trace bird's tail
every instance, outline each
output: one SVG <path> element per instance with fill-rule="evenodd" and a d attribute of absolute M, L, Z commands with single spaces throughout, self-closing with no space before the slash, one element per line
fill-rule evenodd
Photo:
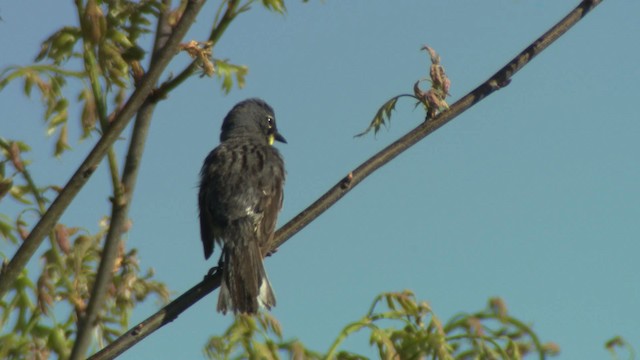
<path fill-rule="evenodd" d="M 275 297 L 263 265 L 262 256 L 258 243 L 254 241 L 243 241 L 239 243 L 229 242 L 225 244 L 222 255 L 223 278 L 218 299 L 217 311 L 225 314 L 230 310 L 236 313 L 242 313 L 255 314 L 261 306 L 270 309 L 276 304 Z"/>

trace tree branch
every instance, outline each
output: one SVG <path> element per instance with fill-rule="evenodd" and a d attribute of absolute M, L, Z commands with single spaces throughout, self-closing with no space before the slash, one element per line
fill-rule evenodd
<path fill-rule="evenodd" d="M 452 105 L 448 110 L 421 124 L 402 137 L 373 156 L 341 180 L 320 198 L 278 230 L 274 236 L 274 243 L 272 250 L 276 249 L 335 203 L 354 187 L 372 173 L 421 140 L 500 88 L 508 85 L 512 76 L 567 31 L 596 6 L 600 4 L 602 0 L 584 0 L 564 18 L 486 81 Z M 198 284 L 156 313 L 131 329 L 89 359 L 96 360 L 111 359 L 125 351 L 159 328 L 172 321 L 180 314 L 192 305 L 220 286 L 221 272 L 216 272 Z"/>
<path fill-rule="evenodd" d="M 86 357 L 87 349 L 91 343 L 92 335 L 99 312 L 104 306 L 106 291 L 112 280 L 113 270 L 117 257 L 121 236 L 126 225 L 141 161 L 153 113 L 156 103 L 149 98 L 143 104 L 138 112 L 134 125 L 122 177 L 118 182 L 121 187 L 120 191 L 114 190 L 114 199 L 112 205 L 111 218 L 100 263 L 92 289 L 90 300 L 85 312 L 79 320 L 75 342 L 70 356 L 70 360 L 82 359 Z M 153 49 L 150 64 L 155 62 L 160 50 L 164 45 L 170 32 L 164 31 L 168 28 L 167 15 L 170 10 L 171 0 L 164 0 L 162 9 L 159 15 Z"/>
<path fill-rule="evenodd" d="M 221 280 L 221 272 L 217 272 L 210 276 L 206 276 L 202 281 L 160 310 L 122 335 L 117 339 L 89 358 L 91 360 L 97 360 L 112 359 L 119 355 L 158 329 L 174 320 L 185 310 L 220 286 Z"/>
<path fill-rule="evenodd" d="M 93 286 L 89 303 L 84 315 L 79 322 L 78 331 L 70 359 L 84 359 L 88 348 L 91 342 L 91 338 L 99 311 L 103 308 L 107 287 L 111 283 L 114 267 L 117 257 L 121 236 L 126 225 L 142 156 L 144 149 L 152 116 L 156 103 L 148 100 L 142 105 L 135 122 L 121 182 L 124 190 L 121 201 L 114 199 L 108 233 L 107 233 L 98 271 Z"/>
<path fill-rule="evenodd" d="M 2 299 L 31 257 L 40 245 L 47 234 L 53 227 L 71 202 L 93 173 L 109 148 L 115 141 L 137 111 L 151 93 L 160 76 L 170 61 L 175 55 L 180 42 L 194 21 L 197 14 L 206 0 L 189 0 L 182 17 L 169 38 L 165 46 L 158 54 L 157 60 L 150 68 L 123 108 L 117 115 L 109 128 L 98 141 L 92 150 L 33 229 L 4 270 L 0 275 L 0 299 Z"/>
<path fill-rule="evenodd" d="M 159 55 L 159 51 L 165 47 L 167 41 L 171 34 L 171 28 L 168 22 L 168 15 L 171 10 L 172 0 L 162 0 L 162 8 L 158 16 L 158 21 L 156 29 L 156 34 L 155 38 L 152 52 L 152 56 L 150 60 L 150 66 L 154 64 Z"/>
<path fill-rule="evenodd" d="M 213 27 L 208 40 L 211 44 L 211 48 L 215 47 L 215 46 L 232 21 L 239 13 L 237 10 L 239 4 L 239 0 L 228 0 L 227 8 L 218 23 Z M 191 76 L 197 69 L 197 60 L 194 60 L 175 77 L 166 81 L 159 86 L 155 94 L 157 97 L 161 98 L 165 96 Z"/>
<path fill-rule="evenodd" d="M 277 248 L 311 222 L 341 198 L 349 191 L 372 173 L 421 140 L 497 90 L 509 84 L 511 77 L 551 44 L 566 32 L 596 6 L 600 4 L 602 0 L 583 0 L 577 7 L 487 80 L 434 118 L 421 124 L 399 139 L 366 161 L 335 185 L 320 198 L 277 231 L 274 241 L 274 248 Z"/>

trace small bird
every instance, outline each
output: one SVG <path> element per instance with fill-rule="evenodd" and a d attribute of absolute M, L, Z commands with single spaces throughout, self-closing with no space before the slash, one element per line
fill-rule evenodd
<path fill-rule="evenodd" d="M 224 271 L 216 310 L 225 314 L 230 310 L 234 313 L 255 314 L 261 306 L 269 309 L 277 303 L 263 265 L 263 258 L 270 249 L 277 218 L 283 202 L 283 187 L 285 179 L 284 162 L 278 150 L 272 145 L 276 141 L 286 143 L 285 138 L 278 132 L 273 109 L 261 99 L 251 98 L 236 104 L 224 119 L 221 130 L 220 143 L 206 158 L 201 170 L 198 200 L 201 235 L 206 260 L 212 255 L 215 242 L 222 248 L 219 266 Z"/>

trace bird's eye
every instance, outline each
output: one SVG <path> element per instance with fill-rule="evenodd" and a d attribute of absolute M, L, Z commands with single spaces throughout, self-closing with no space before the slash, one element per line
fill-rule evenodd
<path fill-rule="evenodd" d="M 273 128 L 274 126 L 274 120 L 271 116 L 267 117 L 267 121 L 269 129 Z"/>

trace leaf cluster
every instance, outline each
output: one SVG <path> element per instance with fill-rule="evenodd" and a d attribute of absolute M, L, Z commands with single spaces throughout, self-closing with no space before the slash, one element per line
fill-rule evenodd
<path fill-rule="evenodd" d="M 90 294 L 90 289 L 102 251 L 102 243 L 109 226 L 109 219 L 105 217 L 100 222 L 99 230 L 94 233 L 82 228 L 58 223 L 49 236 L 49 245 L 40 256 L 42 271 L 39 275 L 32 275 L 25 269 L 14 283 L 11 291 L 0 303 L 0 344 L 0 358 L 14 359 L 33 358 L 47 358 L 51 353 L 61 358 L 67 358 L 71 350 L 78 320 L 84 313 Z M 12 248 L 28 236 L 29 220 L 41 214 L 50 202 L 49 193 L 55 194 L 60 187 L 54 185 L 38 186 L 29 173 L 30 162 L 22 158 L 29 148 L 25 143 L 0 139 L 0 180 L 3 190 L 0 194 L 0 202 L 15 200 L 20 208 L 13 219 L 5 213 L 0 218 L 0 241 Z M 165 285 L 153 279 L 153 270 L 141 271 L 136 249 L 127 250 L 121 241 L 112 284 L 108 291 L 107 300 L 97 324 L 98 343 L 103 344 L 111 341 L 128 327 L 130 310 L 153 294 L 166 303 L 170 294 Z M 4 249 L 1 257 L 7 258 Z"/>
<path fill-rule="evenodd" d="M 80 126 L 82 130 L 81 139 L 88 138 L 95 130 L 99 119 L 104 126 L 108 126 L 107 94 L 111 94 L 111 99 L 116 109 L 121 107 L 132 85 L 136 84 L 144 75 L 144 69 L 141 63 L 149 55 L 142 42 L 146 40 L 145 35 L 150 33 L 163 6 L 160 0 L 137 1 L 133 0 L 89 0 L 85 2 L 75 0 L 80 24 L 61 27 L 43 42 L 33 64 L 22 66 L 8 66 L 0 72 L 0 92 L 12 81 L 23 79 L 23 93 L 30 98 L 35 87 L 38 91 L 44 108 L 43 116 L 49 136 L 56 136 L 54 155 L 59 156 L 71 148 L 69 140 L 69 105 L 75 99 L 81 106 Z M 198 57 L 196 65 L 203 69 L 205 74 L 212 75 L 215 68 L 223 89 L 227 94 L 232 88 L 234 83 L 243 88 L 248 70 L 247 66 L 231 64 L 228 60 L 213 59 L 210 51 Z M 282 12 L 286 10 L 283 0 L 264 0 L 263 5 L 271 10 Z M 181 5 L 170 14 L 176 23 L 186 2 L 182 1 Z M 248 9 L 252 1 L 248 1 L 235 16 Z M 74 97 L 69 92 L 79 88 Z M 220 6 L 221 10 L 228 3 L 224 2 Z M 71 80 L 75 86 L 68 86 Z"/>
<path fill-rule="evenodd" d="M 205 354 L 212 359 L 280 359 L 282 354 L 287 354 L 290 359 L 318 359 L 320 355 L 304 348 L 302 344 L 295 340 L 286 342 L 282 340 L 282 332 L 279 322 L 269 313 L 263 312 L 254 316 L 244 315 L 238 315 L 223 335 L 211 337 L 205 346 Z"/>
<path fill-rule="evenodd" d="M 446 75 L 444 67 L 440 64 L 440 56 L 431 47 L 425 46 L 421 49 L 427 51 L 430 57 L 431 64 L 429 68 L 429 78 L 421 79 L 415 82 L 413 89 L 413 94 L 403 94 L 395 96 L 383 104 L 378 110 L 368 127 L 362 132 L 354 136 L 361 137 L 373 130 L 375 135 L 384 126 L 389 126 L 392 113 L 399 99 L 403 97 L 409 97 L 416 100 L 416 106 L 422 105 L 426 113 L 425 121 L 431 119 L 441 112 L 449 108 L 449 106 L 445 99 L 449 94 L 449 90 L 451 85 L 450 81 Z M 421 82 L 429 81 L 432 85 L 428 90 L 424 91 L 420 88 Z"/>
<path fill-rule="evenodd" d="M 522 359 L 530 355 L 536 355 L 542 359 L 559 353 L 559 347 L 553 343 L 542 344 L 529 326 L 508 314 L 504 301 L 498 298 L 491 298 L 486 309 L 470 314 L 460 314 L 443 324 L 426 302 L 417 300 L 411 291 L 384 293 L 377 296 L 364 317 L 345 326 L 331 346 L 327 353 L 323 354 L 306 349 L 302 343 L 296 340 L 282 341 L 282 331 L 277 321 L 266 312 L 253 317 L 239 315 L 223 335 L 212 337 L 204 349 L 210 359 L 279 359 L 283 358 L 302 359 L 368 359 L 363 355 L 339 349 L 346 339 L 360 331 L 369 331 L 369 344 L 375 348 L 380 359 L 440 359 L 444 360 L 489 359 Z"/>
<path fill-rule="evenodd" d="M 608 340 L 605 344 L 605 348 L 610 354 L 612 359 L 617 360 L 622 358 L 619 353 L 622 351 L 626 353 L 628 359 L 632 360 L 636 358 L 636 353 L 634 347 L 627 341 L 621 336 L 616 336 Z"/>

